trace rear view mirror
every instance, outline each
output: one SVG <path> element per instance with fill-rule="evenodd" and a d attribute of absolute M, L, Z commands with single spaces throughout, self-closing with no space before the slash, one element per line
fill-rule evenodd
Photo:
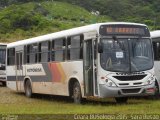
<path fill-rule="evenodd" d="M 102 43 L 99 43 L 98 46 L 98 51 L 99 53 L 103 53 L 103 47 Z"/>

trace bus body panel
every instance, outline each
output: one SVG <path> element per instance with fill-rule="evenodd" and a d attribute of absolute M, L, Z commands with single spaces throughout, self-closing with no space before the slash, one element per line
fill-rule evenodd
<path fill-rule="evenodd" d="M 159 94 L 160 92 L 160 50 L 159 52 L 160 47 L 159 49 L 160 45 L 159 47 L 160 41 L 160 30 L 157 30 L 149 32 L 151 33 L 152 43 L 153 43 L 154 57 L 154 66 L 155 70 L 154 68 L 155 72 L 156 80 L 158 84 L 159 90 Z"/>
<path fill-rule="evenodd" d="M 74 78 L 78 80 L 81 86 L 82 94 L 83 92 L 83 62 L 81 61 L 75 61 L 73 62 L 64 62 L 58 63 L 60 62 L 54 62 L 38 64 L 24 65 L 23 66 L 24 75 L 21 77 L 23 77 L 23 81 L 19 81 L 19 79 L 17 83 L 18 85 L 18 91 L 24 92 L 24 80 L 27 78 L 31 80 L 32 85 L 32 89 L 33 93 L 40 93 L 47 94 L 62 95 L 67 96 L 69 95 L 68 90 L 69 80 L 72 78 Z M 15 81 L 16 77 L 16 73 L 14 72 L 15 67 L 14 66 L 12 67 L 8 67 L 7 72 L 10 73 L 11 73 L 9 77 L 8 75 L 8 84 L 12 84 L 9 82 L 11 82 Z M 11 86 L 7 86 L 10 87 L 12 89 L 16 90 L 16 84 L 15 84 Z M 11 80 L 13 81 L 10 81 Z"/>
<path fill-rule="evenodd" d="M 117 75 L 118 71 L 117 73 L 111 72 L 102 72 L 105 73 L 100 75 L 102 76 L 99 76 L 99 86 L 100 96 L 101 98 L 108 97 L 116 97 L 133 96 L 142 96 L 153 95 L 153 92 L 147 91 L 147 90 L 151 88 L 155 88 L 155 84 L 154 80 L 151 84 L 147 85 L 146 84 L 150 78 L 152 78 L 154 76 L 153 71 L 155 69 L 150 70 L 141 72 L 143 73 L 139 72 L 138 72 L 135 74 L 124 75 L 124 77 L 135 76 L 133 77 L 138 77 L 138 75 L 146 75 L 141 79 L 137 79 L 133 80 L 122 81 L 118 79 L 115 78 L 122 75 Z M 107 87 L 106 78 L 108 81 L 108 79 L 113 81 L 115 83 L 116 87 Z M 119 74 L 121 74 L 120 72 Z M 104 79 L 101 79 L 102 78 Z"/>
<path fill-rule="evenodd" d="M 160 89 L 160 61 L 154 61 L 154 67 L 156 80 L 158 84 L 158 85 Z M 159 92 L 160 94 L 160 90 L 159 88 Z"/>
<path fill-rule="evenodd" d="M 7 86 L 12 89 L 22 92 L 25 92 L 24 88 L 26 79 L 30 80 L 32 88 L 32 92 L 35 93 L 49 94 L 58 95 L 69 96 L 69 90 L 74 88 L 69 88 L 69 84 L 71 79 L 77 80 L 80 85 L 82 97 L 97 97 L 101 98 L 110 97 L 123 97 L 134 96 L 153 95 L 155 91 L 150 91 L 149 92 L 150 88 L 154 89 L 155 85 L 155 80 L 153 68 L 137 72 L 122 72 L 112 72 L 103 68 L 100 63 L 100 53 L 98 53 L 98 49 L 101 37 L 108 37 L 114 40 L 114 36 L 100 36 L 99 31 L 100 27 L 104 29 L 102 25 L 126 25 L 146 27 L 146 26 L 142 24 L 128 23 L 103 23 L 87 26 L 81 27 L 46 35 L 29 39 L 12 43 L 7 46 L 8 50 L 15 48 L 15 55 L 18 56 L 16 59 L 15 65 L 7 65 Z M 26 46 L 29 45 L 37 44 L 38 48 L 43 42 L 48 41 L 48 53 L 49 53 L 48 57 L 52 55 L 52 52 L 56 51 L 54 47 L 55 43 L 53 41 L 60 38 L 64 38 L 65 40 L 62 45 L 62 49 L 65 49 L 65 57 L 64 61 L 56 61 L 49 60 L 49 62 L 42 62 L 36 61 L 34 64 L 30 63 L 23 63 L 27 58 L 23 57 L 25 56 Z M 82 35 L 83 37 L 80 36 L 83 42 L 83 46 L 80 47 L 87 51 L 83 51 L 83 58 L 85 55 L 85 58 L 78 60 L 68 60 L 68 52 L 71 48 L 71 36 L 75 36 L 77 35 Z M 133 32 L 137 34 L 138 33 L 136 28 L 130 30 L 129 28 L 125 29 L 123 28 L 119 28 L 114 30 L 120 32 L 124 33 L 125 32 L 131 32 L 130 35 Z M 121 80 L 117 79 L 117 76 L 130 77 L 134 76 L 135 77 L 143 76 L 139 80 L 135 79 L 129 80 L 131 79 Z M 115 87 L 113 86 L 108 86 L 110 80 L 115 83 Z M 85 44 L 87 46 L 88 43 L 91 49 L 84 49 Z M 16 60 L 20 58 L 22 63 L 19 64 Z M 118 53 L 120 54 L 116 53 L 118 57 L 122 57 L 121 52 Z M 88 58 L 90 61 L 89 67 L 84 65 L 88 63 Z M 105 31 L 109 30 L 110 34 L 112 34 L 112 29 L 110 28 Z M 131 37 L 139 39 L 139 36 L 131 36 Z M 35 53 L 38 60 L 39 53 Z M 118 35 L 122 38 L 125 36 Z M 38 52 L 42 52 L 39 49 Z M 127 39 L 129 42 L 130 38 Z M 20 56 L 23 55 L 22 59 Z M 91 54 L 84 54 L 89 53 Z M 92 77 L 88 76 L 91 75 Z M 90 88 L 90 90 L 87 89 Z"/>

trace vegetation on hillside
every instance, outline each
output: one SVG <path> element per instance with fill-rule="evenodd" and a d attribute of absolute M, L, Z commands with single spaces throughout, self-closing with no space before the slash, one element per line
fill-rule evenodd
<path fill-rule="evenodd" d="M 18 4 L 20 5 L 13 4 L 7 7 L 2 9 L 0 12 L 0 40 L 3 42 L 9 42 L 22 39 L 45 34 L 54 32 L 79 26 L 86 25 L 86 24 L 95 23 L 95 21 L 99 21 L 100 22 L 109 20 L 109 18 L 105 16 L 97 16 L 92 14 L 86 10 L 80 7 L 66 3 L 61 2 L 57 2 L 53 1 L 55 2 L 41 2 L 35 3 L 37 2 L 31 2 L 23 4 Z"/>
<path fill-rule="evenodd" d="M 152 29 L 160 29 L 160 0 L 93 0 L 95 1 L 91 0 L 56 0 L 59 1 L 67 2 L 81 6 L 90 11 L 99 11 L 101 15 L 106 15 L 112 18 L 113 20 L 118 21 L 125 21 L 142 23 L 147 24 Z"/>
<path fill-rule="evenodd" d="M 134 22 L 147 24 L 150 28 L 150 30 L 160 29 L 160 5 L 159 7 L 160 1 L 158 0 L 119 0 L 0 0 L 0 40 L 7 41 L 13 41 L 26 38 L 53 32 L 61 30 L 93 23 L 97 22 L 108 21 L 119 21 Z"/>

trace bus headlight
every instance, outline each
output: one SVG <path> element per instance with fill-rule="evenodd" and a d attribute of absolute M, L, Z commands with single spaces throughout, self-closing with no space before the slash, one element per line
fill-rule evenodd
<path fill-rule="evenodd" d="M 152 84 L 155 80 L 154 76 L 151 76 L 145 83 L 144 81 L 144 85 L 148 85 Z"/>
<path fill-rule="evenodd" d="M 112 80 L 106 79 L 106 85 L 109 87 L 116 87 L 116 85 Z"/>

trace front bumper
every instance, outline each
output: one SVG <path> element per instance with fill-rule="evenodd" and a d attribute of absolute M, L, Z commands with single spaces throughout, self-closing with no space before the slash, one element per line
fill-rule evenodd
<path fill-rule="evenodd" d="M 122 97 L 137 96 L 145 96 L 154 95 L 155 91 L 154 92 L 155 86 L 155 82 L 152 83 L 152 84 L 144 86 L 132 87 L 123 88 L 117 87 L 109 87 L 104 84 L 100 84 L 99 86 L 100 90 L 100 96 L 99 96 L 100 98 L 113 97 Z M 150 90 L 153 89 L 153 91 Z"/>
<path fill-rule="evenodd" d="M 6 77 L 2 76 L 0 76 L 0 82 L 6 82 Z"/>

